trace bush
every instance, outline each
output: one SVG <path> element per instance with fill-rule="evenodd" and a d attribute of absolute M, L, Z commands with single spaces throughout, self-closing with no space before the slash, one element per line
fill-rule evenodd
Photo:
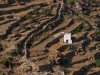
<path fill-rule="evenodd" d="M 1 64 L 6 65 L 4 66 L 9 68 L 9 66 L 12 66 L 12 57 L 9 57 L 5 59 L 0 62 Z"/>
<path fill-rule="evenodd" d="M 59 69 L 64 72 L 66 71 L 66 67 L 63 66 Z"/>
<path fill-rule="evenodd" d="M 83 25 L 80 25 L 75 29 L 75 33 L 79 32 L 84 28 Z"/>
<path fill-rule="evenodd" d="M 32 11 L 32 14 L 37 15 L 39 14 L 39 10 L 36 10 Z"/>
<path fill-rule="evenodd" d="M 100 21 L 97 21 L 96 23 L 99 27 L 100 25 Z"/>
<path fill-rule="evenodd" d="M 49 15 L 47 16 L 51 15 L 51 10 L 47 8 L 44 8 L 43 10 L 45 15 Z"/>
<path fill-rule="evenodd" d="M 75 48 L 75 46 L 71 44 L 67 46 L 70 50 L 71 49 Z"/>
<path fill-rule="evenodd" d="M 31 14 L 28 14 L 24 17 L 27 19 L 35 20 L 34 19 L 34 18 Z"/>
<path fill-rule="evenodd" d="M 18 47 L 15 51 L 16 54 L 20 54 L 21 52 L 19 48 Z"/>
<path fill-rule="evenodd" d="M 85 72 L 89 71 L 90 67 L 87 65 L 83 67 L 83 69 Z"/>
<path fill-rule="evenodd" d="M 13 56 L 20 54 L 21 54 L 21 50 L 18 48 L 10 54 Z"/>
<path fill-rule="evenodd" d="M 95 66 L 98 67 L 100 67 L 100 60 L 98 58 L 95 62 Z"/>
<path fill-rule="evenodd" d="M 2 37 L 0 37 L 0 41 L 3 40 L 5 39 Z"/>
<path fill-rule="evenodd" d="M 75 4 L 74 0 L 69 0 L 70 4 L 73 5 Z"/>
<path fill-rule="evenodd" d="M 32 45 L 31 41 L 27 41 L 26 44 L 27 49 L 28 48 Z"/>
<path fill-rule="evenodd" d="M 95 32 L 96 36 L 100 35 L 100 31 L 98 30 L 96 31 Z"/>
<path fill-rule="evenodd" d="M 23 23 L 19 23 L 20 28 L 25 29 L 25 25 Z"/>
<path fill-rule="evenodd" d="M 85 10 L 82 11 L 83 15 L 89 15 L 89 12 Z"/>

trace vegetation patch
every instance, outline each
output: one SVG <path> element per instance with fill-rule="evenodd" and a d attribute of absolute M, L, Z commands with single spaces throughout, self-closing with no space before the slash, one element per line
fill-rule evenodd
<path fill-rule="evenodd" d="M 50 16 L 51 14 L 51 9 L 45 8 L 44 7 L 43 11 L 45 15 Z"/>
<path fill-rule="evenodd" d="M 36 10 L 32 11 L 32 14 L 37 15 L 39 14 L 39 10 Z"/>
<path fill-rule="evenodd" d="M 96 32 L 95 30 L 95 35 L 98 36 L 100 35 L 100 31 L 98 29 Z"/>
<path fill-rule="evenodd" d="M 66 67 L 65 66 L 61 66 L 60 70 L 64 72 L 66 71 Z"/>
<path fill-rule="evenodd" d="M 72 5 L 76 4 L 75 3 L 75 1 L 73 0 L 69 0 L 69 3 Z"/>
<path fill-rule="evenodd" d="M 21 29 L 25 29 L 26 28 L 24 24 L 23 23 L 19 23 L 19 25 Z"/>
<path fill-rule="evenodd" d="M 83 67 L 83 70 L 86 72 L 90 70 L 90 67 L 87 65 Z"/>
<path fill-rule="evenodd" d="M 12 57 L 9 57 L 5 59 L 1 61 L 0 60 L 0 64 L 3 64 L 5 67 L 10 68 L 8 67 L 12 66 Z"/>
<path fill-rule="evenodd" d="M 21 54 L 21 50 L 19 48 L 15 49 L 15 51 L 10 54 L 12 55 L 15 56 L 13 55 L 17 55 Z"/>
<path fill-rule="evenodd" d="M 31 41 L 27 41 L 26 44 L 26 48 L 30 48 L 28 47 L 32 46 L 32 42 Z"/>
<path fill-rule="evenodd" d="M 28 14 L 24 17 L 27 19 L 35 20 L 34 19 L 34 18 L 31 14 Z"/>
<path fill-rule="evenodd" d="M 66 47 L 69 49 L 74 49 L 76 47 L 72 44 L 70 44 Z"/>
<path fill-rule="evenodd" d="M 100 67 L 100 59 L 97 59 L 94 64 L 95 64 L 96 67 Z"/>
<path fill-rule="evenodd" d="M 89 12 L 86 10 L 82 10 L 83 15 L 89 15 Z"/>
<path fill-rule="evenodd" d="M 80 31 L 84 28 L 83 25 L 79 25 L 75 30 L 75 33 L 82 32 Z"/>

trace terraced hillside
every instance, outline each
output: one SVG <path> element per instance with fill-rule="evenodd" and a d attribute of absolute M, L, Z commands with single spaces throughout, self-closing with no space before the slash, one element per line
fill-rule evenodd
<path fill-rule="evenodd" d="M 95 2 L 91 1 L 87 2 L 86 0 L 57 0 L 36 0 L 14 1 L 12 0 L 11 2 L 7 1 L 8 2 L 1 2 L 2 7 L 0 6 L 0 75 L 99 75 L 100 73 L 100 29 L 99 31 L 100 25 L 100 11 L 99 13 L 100 8 L 99 1 L 95 1 Z M 71 33 L 72 44 L 64 43 L 64 37 L 65 33 Z"/>

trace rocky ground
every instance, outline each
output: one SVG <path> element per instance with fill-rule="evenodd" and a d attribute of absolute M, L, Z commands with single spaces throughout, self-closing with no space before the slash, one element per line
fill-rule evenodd
<path fill-rule="evenodd" d="M 92 1 L 84 0 L 35 0 L 29 1 L 25 0 L 27 1 L 13 2 L 9 3 L 5 2 L 0 2 L 1 6 L 3 4 L 8 6 L 4 6 L 0 7 L 0 75 L 99 75 L 100 73 L 100 29 L 99 31 L 100 25 L 100 1 L 98 0 L 90 0 Z M 71 33 L 72 35 L 72 44 L 70 44 L 62 43 L 61 40 L 64 36 L 63 37 L 64 33 Z"/>

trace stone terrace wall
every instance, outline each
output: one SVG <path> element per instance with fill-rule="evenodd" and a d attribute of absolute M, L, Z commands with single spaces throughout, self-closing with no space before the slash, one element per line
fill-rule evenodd
<path fill-rule="evenodd" d="M 45 46 L 45 48 L 47 48 L 54 44 L 59 42 L 60 41 L 59 38 L 61 37 L 56 37 L 58 38 L 54 38 L 52 41 L 48 42 Z"/>
<path fill-rule="evenodd" d="M 39 5 L 41 6 L 39 7 L 43 6 L 43 3 L 39 4 L 33 4 L 29 6 L 23 7 L 25 8 L 20 8 L 16 9 L 6 10 L 0 11 L 0 15 L 9 14 L 16 13 L 30 9 L 31 9 L 36 6 Z"/>
<path fill-rule="evenodd" d="M 17 21 L 13 23 L 8 27 L 7 28 L 4 32 L 4 34 L 2 35 L 0 35 L 0 37 L 2 37 L 6 38 L 7 37 L 10 32 L 11 34 L 12 29 L 18 25 L 18 23 L 22 22 L 23 21 L 24 21 L 26 15 L 31 13 L 33 10 L 27 13 L 27 14 L 22 17 L 18 19 L 17 20 Z"/>
<path fill-rule="evenodd" d="M 72 20 L 67 24 L 67 25 L 59 29 L 58 29 L 47 36 L 45 37 L 40 41 L 36 44 L 34 46 L 39 44 L 40 43 L 41 43 L 48 38 L 49 38 L 49 36 L 53 35 L 66 27 L 70 24 Z M 58 19 L 58 21 L 59 21 L 59 20 Z"/>
<path fill-rule="evenodd" d="M 39 27 L 28 34 L 26 36 L 23 40 L 19 42 L 19 44 L 23 45 L 24 43 L 27 38 L 28 40 L 31 39 L 34 36 L 40 35 L 42 32 L 46 31 L 46 27 L 41 30 L 41 29 L 43 26 L 48 25 L 48 23 L 49 23 L 55 20 L 57 17 L 58 16 L 58 10 L 59 10 L 60 6 L 58 6 L 58 8 L 57 8 L 57 12 L 56 12 L 57 14 L 55 16 L 49 19 L 50 19 L 42 23 Z M 26 46 L 24 45 L 24 48 L 26 48 Z M 38 33 L 35 32 L 39 31 Z M 32 35 L 32 34 L 34 34 Z M 29 37 L 29 36 L 31 36 Z M 40 31 L 39 30 L 40 30 Z M 29 39 L 28 38 L 29 38 Z"/>
<path fill-rule="evenodd" d="M 41 32 L 38 33 L 38 34 L 34 35 L 28 34 L 25 39 L 25 38 L 20 43 L 24 43 L 25 42 L 25 44 L 23 45 L 24 46 L 24 50 L 25 50 L 25 57 L 27 59 L 27 49 L 26 49 L 26 42 L 25 41 L 28 38 L 28 40 L 31 40 L 33 36 L 33 37 L 40 34 Z M 42 25 L 47 24 L 48 25 L 48 23 L 52 22 L 53 20 L 55 20 L 57 17 L 58 16 L 58 12 L 60 8 L 60 5 L 58 7 L 56 12 L 56 15 L 50 19 L 44 22 L 40 25 L 41 27 Z M 43 32 L 46 30 L 46 28 L 43 30 Z M 37 31 L 37 29 L 35 31 Z M 32 32 L 34 32 L 33 30 Z M 30 37 L 29 36 L 30 36 Z M 29 37 L 29 38 L 28 37 Z M 18 45 L 17 45 L 18 46 Z"/>

